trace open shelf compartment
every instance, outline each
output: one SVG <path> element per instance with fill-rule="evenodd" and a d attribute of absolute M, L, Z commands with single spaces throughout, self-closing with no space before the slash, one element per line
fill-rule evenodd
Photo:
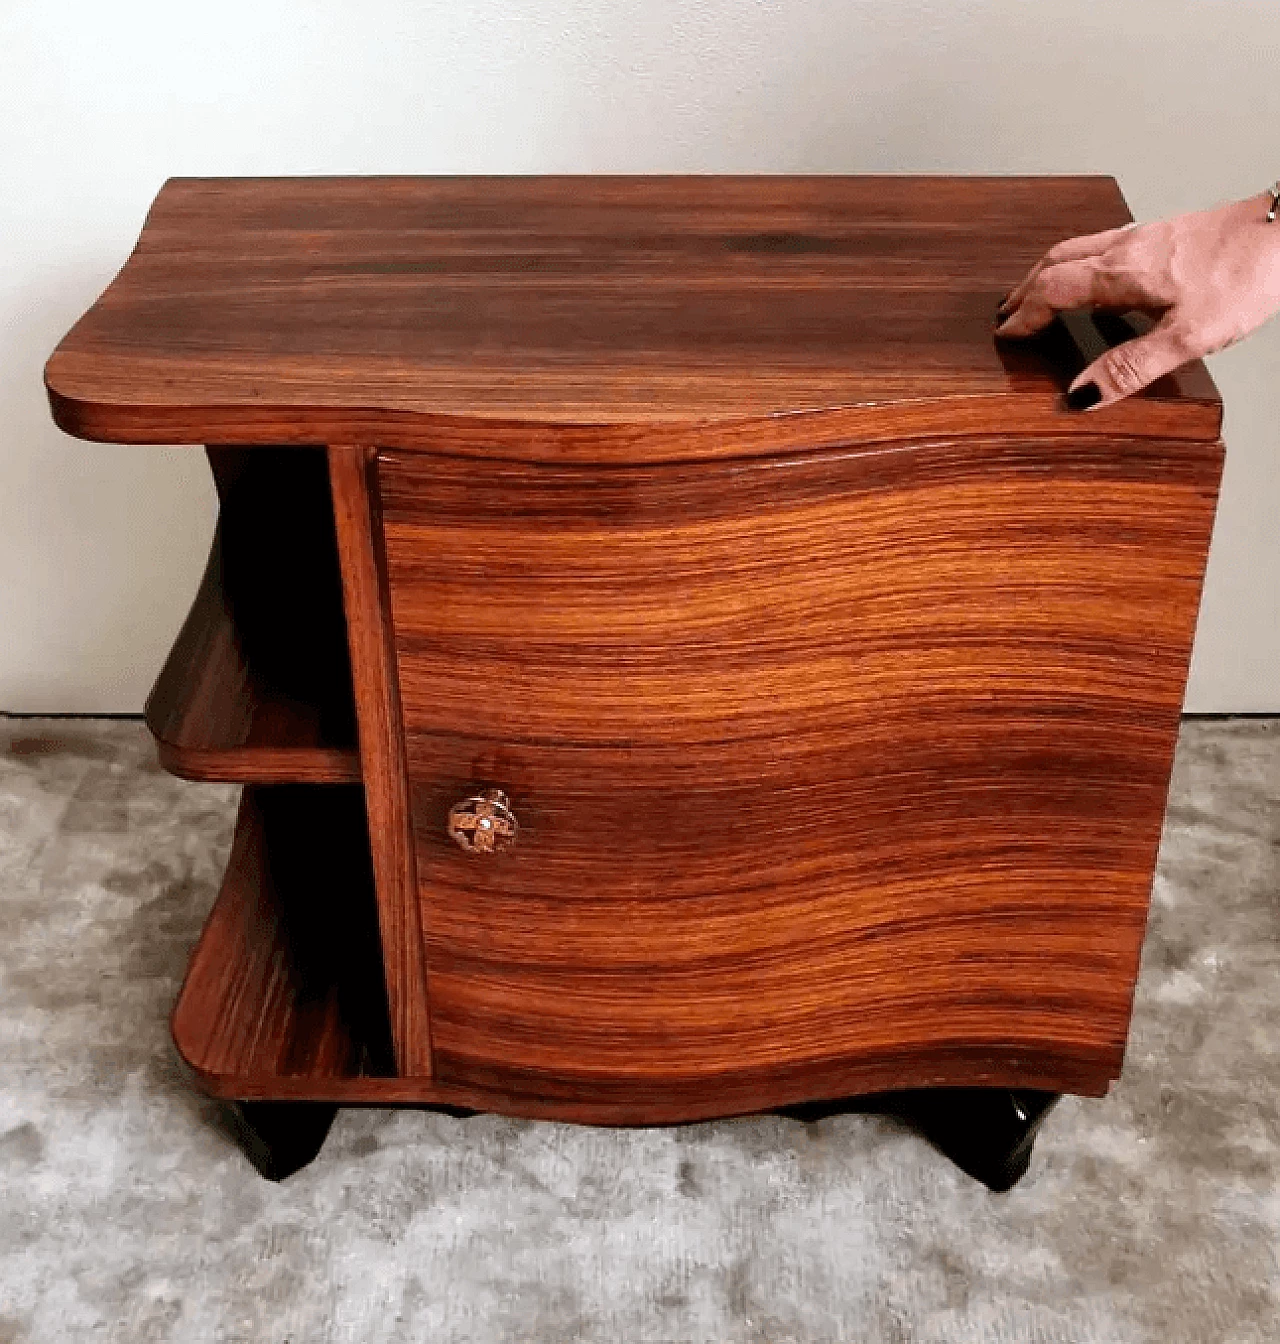
<path fill-rule="evenodd" d="M 358 786 L 326 787 L 286 785 L 247 787 L 243 793 L 231 854 L 221 891 L 194 952 L 172 1019 L 173 1038 L 181 1055 L 210 1094 L 226 1098 L 373 1099 L 382 1087 L 396 1085 L 362 789 Z"/>
<path fill-rule="evenodd" d="M 191 610 L 147 703 L 146 716 L 165 768 L 186 778 L 238 782 L 348 783 L 360 780 L 351 676 L 327 467 L 323 450 L 306 448 L 209 449 L 222 506 L 209 562 Z"/>

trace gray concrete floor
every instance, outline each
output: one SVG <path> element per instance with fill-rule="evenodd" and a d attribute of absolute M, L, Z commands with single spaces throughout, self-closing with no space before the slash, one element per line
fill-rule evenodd
<path fill-rule="evenodd" d="M 1105 1101 L 1065 1100 L 1045 1126 L 1030 1176 L 1008 1196 L 992 1196 L 889 1118 L 855 1114 L 808 1125 L 778 1117 L 645 1131 L 612 1131 L 483 1117 L 460 1120 L 411 1111 L 342 1111 L 320 1159 L 279 1187 L 251 1171 L 181 1072 L 168 1039 L 167 1016 L 190 947 L 216 891 L 230 838 L 235 789 L 185 784 L 159 772 L 144 728 L 134 721 L 0 720 L 0 1344 L 34 1341 L 463 1341 L 632 1342 L 995 1341 L 1241 1344 L 1280 1338 L 1280 722 L 1204 721 L 1184 724 L 1124 1078 Z"/>

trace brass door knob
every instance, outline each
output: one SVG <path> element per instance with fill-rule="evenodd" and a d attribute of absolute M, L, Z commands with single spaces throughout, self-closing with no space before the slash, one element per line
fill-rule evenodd
<path fill-rule="evenodd" d="M 487 853 L 508 848 L 514 844 L 518 830 L 518 824 L 504 792 L 494 788 L 464 799 L 453 805 L 448 814 L 448 833 L 459 846 L 468 852 Z"/>

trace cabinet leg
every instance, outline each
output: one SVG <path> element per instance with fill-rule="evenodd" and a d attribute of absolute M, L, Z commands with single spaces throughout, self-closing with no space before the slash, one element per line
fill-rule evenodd
<path fill-rule="evenodd" d="M 338 1109 L 334 1104 L 314 1102 L 280 1102 L 247 1101 L 224 1103 L 224 1114 L 240 1146 L 256 1170 L 269 1181 L 281 1181 L 312 1161 L 319 1153 Z"/>
<path fill-rule="evenodd" d="M 1028 1170 L 1037 1131 L 1060 1094 L 1022 1089 L 973 1088 L 969 1089 L 942 1089 L 910 1094 L 901 1111 L 941 1152 L 965 1172 L 996 1192 L 1009 1191 Z"/>

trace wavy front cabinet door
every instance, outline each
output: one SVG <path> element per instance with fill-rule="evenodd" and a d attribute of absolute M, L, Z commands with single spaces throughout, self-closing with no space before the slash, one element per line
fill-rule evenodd
<path fill-rule="evenodd" d="M 810 449 L 803 440 L 766 456 L 608 467 L 382 452 L 377 463 L 425 942 L 435 1077 L 512 1094 L 652 1107 L 688 1116 L 884 1088 L 985 1083 L 1098 1093 L 1120 1072 L 1214 503 L 1221 449 L 1207 443 L 984 436 Z M 463 845 L 451 831 L 451 808 L 497 789 L 518 828 L 509 844 Z"/>

